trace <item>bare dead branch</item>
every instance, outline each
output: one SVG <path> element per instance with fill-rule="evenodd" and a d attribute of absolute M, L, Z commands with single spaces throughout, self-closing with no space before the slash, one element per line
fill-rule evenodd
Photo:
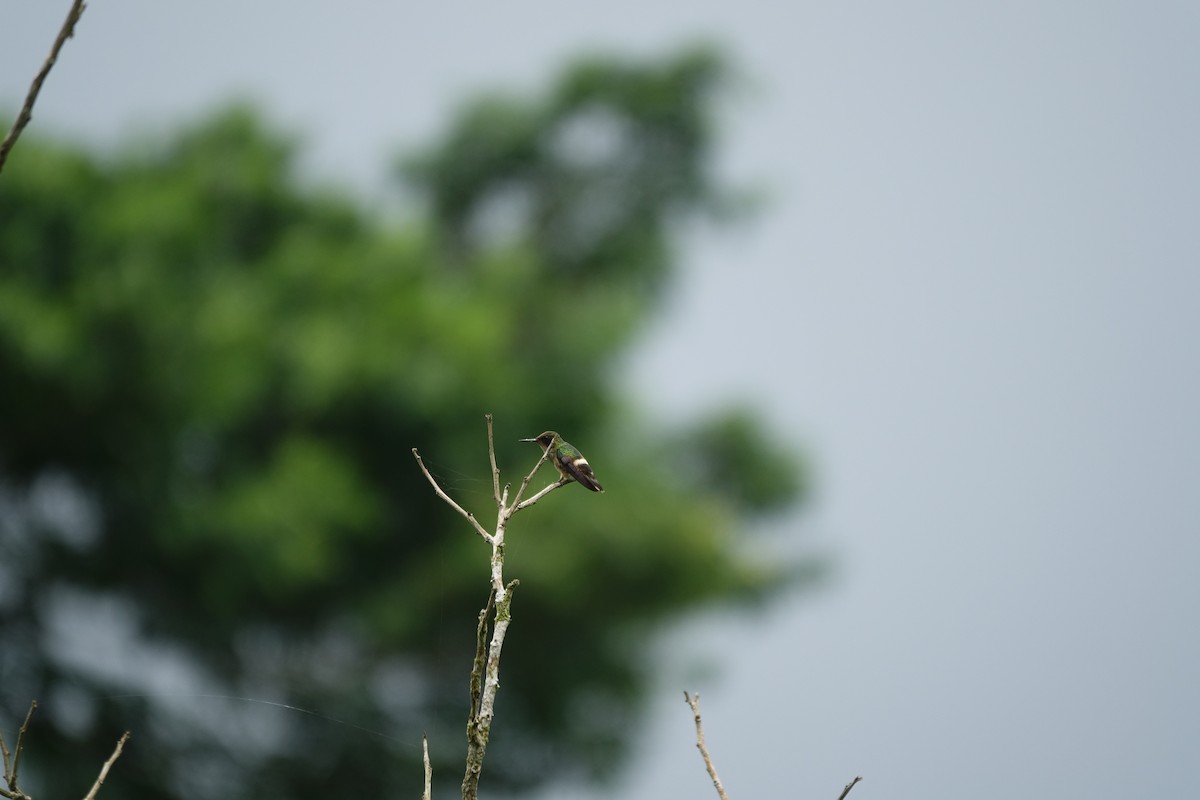
<path fill-rule="evenodd" d="M 862 780 L 862 776 L 857 776 L 845 786 L 841 794 L 839 795 L 838 800 L 844 800 L 855 785 Z"/>
<path fill-rule="evenodd" d="M 423 755 L 424 777 L 422 800 L 431 800 L 431 793 L 432 771 L 429 754 L 428 741 L 427 735 L 423 735 L 422 739 Z"/>
<path fill-rule="evenodd" d="M 25 741 L 29 724 L 34 712 L 37 708 L 37 704 L 36 700 L 32 700 L 26 716 L 19 730 L 17 739 L 15 752 L 12 759 L 11 782 L 14 789 L 17 779 L 21 757 L 24 751 Z"/>
<path fill-rule="evenodd" d="M 709 775 L 719 796 L 720 800 L 729 800 L 706 746 L 699 707 L 699 694 L 691 695 L 685 689 L 684 693 L 685 700 L 692 710 L 697 734 L 697 747 L 701 754 Z"/>
<path fill-rule="evenodd" d="M 546 449 L 534 467 L 525 477 L 519 487 L 516 495 L 513 500 L 513 513 L 535 502 L 543 494 L 549 490 L 544 490 L 531 502 L 522 503 L 521 499 L 529 483 L 549 456 L 549 450 Z M 561 484 L 566 481 L 560 481 Z"/>
<path fill-rule="evenodd" d="M 516 505 L 514 509 L 514 513 L 536 503 L 546 495 L 553 491 L 566 485 L 572 481 L 567 478 L 560 478 L 559 480 L 547 486 L 534 495 Z"/>
<path fill-rule="evenodd" d="M 14 752 L 10 753 L 2 735 L 0 735 L 0 754 L 3 760 L 3 778 L 8 788 L 0 788 L 0 796 L 12 800 L 31 800 L 31 798 L 18 787 L 18 775 L 20 760 L 25 744 L 25 739 L 31 718 L 37 707 L 37 702 L 33 700 L 19 731 Z M 103 765 L 97 778 L 84 800 L 95 800 L 97 794 L 113 765 L 122 752 L 124 746 L 131 735 L 127 730 L 119 739 L 111 756 Z"/>
<path fill-rule="evenodd" d="M 475 800 L 478 796 L 478 787 L 494 714 L 495 700 L 499 686 L 500 659 L 507 629 L 511 621 L 511 603 L 514 589 L 520 583 L 514 579 L 507 584 L 494 589 L 495 617 L 483 667 L 482 684 L 477 696 L 475 687 L 479 685 L 479 676 L 476 671 L 480 665 L 480 655 L 478 651 L 472 674 L 472 698 L 478 697 L 478 707 L 467 723 L 468 750 L 462 789 L 463 800 Z M 497 537 L 502 547 L 503 537 L 502 533 Z M 493 566 L 493 580 L 497 572 Z M 486 618 L 486 608 L 481 620 Z M 493 597 L 489 596 L 489 607 Z M 478 641 L 482 645 L 482 636 Z"/>
<path fill-rule="evenodd" d="M 494 606 L 494 595 L 490 589 L 487 600 L 479 615 L 477 630 L 477 645 L 469 681 L 470 701 L 471 699 L 468 728 L 472 721 L 478 717 L 483 688 L 483 680 L 487 656 L 487 646 L 488 620 Z"/>
<path fill-rule="evenodd" d="M 485 541 L 494 544 L 493 534 L 488 533 L 473 515 L 464 509 L 443 491 L 426 467 L 415 446 L 412 452 L 423 473 L 438 495 L 442 499 L 470 522 Z"/>
<path fill-rule="evenodd" d="M 86 7 L 84 0 L 74 0 L 66 18 L 45 61 L 33 80 L 22 107 L 12 127 L 0 145 L 0 171 L 2 171 L 9 154 L 21 134 L 32 118 L 32 111 L 43 83 L 56 62 L 60 51 L 66 40 L 73 36 L 75 26 Z"/>
<path fill-rule="evenodd" d="M 498 509 L 495 531 L 487 532 L 475 517 L 464 509 L 443 490 L 426 467 L 416 447 L 412 452 L 424 475 L 439 497 L 470 522 L 480 536 L 492 546 L 490 577 L 491 585 L 487 603 L 479 616 L 477 631 L 477 644 L 470 677 L 470 711 L 467 722 L 468 749 L 462 791 L 463 800 L 472 800 L 477 797 L 479 781 L 494 714 L 494 704 L 499 685 L 500 658 L 507 629 L 511 621 L 511 605 L 513 592 L 519 581 L 504 582 L 503 569 L 507 523 L 513 515 L 569 481 L 565 478 L 551 484 L 526 500 L 521 499 L 531 480 L 548 457 L 548 450 L 544 450 L 536 465 L 525 477 L 511 503 L 509 497 L 510 484 L 501 485 L 495 450 L 493 416 L 486 413 L 489 459 L 492 472 L 493 493 Z M 492 618 L 489 638 L 489 617 Z"/>
<path fill-rule="evenodd" d="M 492 472 L 494 497 L 498 507 L 503 507 L 506 498 L 501 497 L 499 478 L 499 470 L 496 459 L 495 453 L 493 427 L 493 416 L 489 413 L 485 415 L 487 426 L 490 463 Z"/>
<path fill-rule="evenodd" d="M 96 780 L 91 789 L 83 800 L 95 800 L 97 794 L 107 776 L 110 769 L 122 752 L 125 744 L 128 740 L 130 736 L 130 732 L 126 731 L 119 739 L 112 754 L 102 767 Z"/>

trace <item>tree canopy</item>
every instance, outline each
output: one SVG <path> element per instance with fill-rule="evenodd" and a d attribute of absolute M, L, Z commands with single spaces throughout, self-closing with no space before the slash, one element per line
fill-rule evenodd
<path fill-rule="evenodd" d="M 623 357 L 657 310 L 677 266 L 672 239 L 686 219 L 721 205 L 724 190 L 713 182 L 714 98 L 728 72 L 715 51 L 695 48 L 651 64 L 592 58 L 567 68 L 541 98 L 486 95 L 463 108 L 437 143 L 398 161 L 398 178 L 423 201 L 423 212 L 393 220 L 296 176 L 296 145 L 245 105 L 226 108 L 174 134 L 106 154 L 36 139 L 31 128 L 0 183 L 0 721 L 12 726 L 35 696 L 45 710 L 24 757 L 32 794 L 58 797 L 87 787 L 121 729 L 136 735 L 104 790 L 125 797 L 301 797 L 334 786 L 342 796 L 385 796 L 415 785 L 421 731 L 429 732 L 439 774 L 459 774 L 475 618 L 487 594 L 487 548 L 432 493 L 409 455 L 416 445 L 444 484 L 482 519 L 493 513 L 482 415 L 493 412 L 504 479 L 518 481 L 541 453 L 517 440 L 554 428 L 585 451 L 608 493 L 558 492 L 513 522 L 507 573 L 519 578 L 485 786 L 520 789 L 565 774 L 604 775 L 634 742 L 658 624 L 717 601 L 767 598 L 814 566 L 753 560 L 737 541 L 749 521 L 797 502 L 804 487 L 799 461 L 742 408 L 681 424 L 649 419 L 614 382 Z M 314 713 L 267 713 L 233 697 L 298 706 Z"/>

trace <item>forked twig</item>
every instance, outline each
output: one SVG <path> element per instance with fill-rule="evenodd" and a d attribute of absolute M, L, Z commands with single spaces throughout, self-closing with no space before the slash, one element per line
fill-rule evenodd
<path fill-rule="evenodd" d="M 699 692 L 691 696 L 685 689 L 684 694 L 685 700 L 692 710 L 697 736 L 697 747 L 701 754 L 709 775 L 719 796 L 720 800 L 729 800 L 709 753 L 705 742 L 699 705 Z"/>
<path fill-rule="evenodd" d="M 553 483 L 537 493 L 534 497 L 522 502 L 521 499 L 529 483 L 549 457 L 549 449 L 546 449 L 531 471 L 526 475 L 519 487 L 516 495 L 513 499 L 513 513 L 531 505 L 554 488 L 567 482 L 565 479 L 559 481 L 557 485 Z"/>
<path fill-rule="evenodd" d="M 36 700 L 31 702 L 29 710 L 19 730 L 14 753 L 9 751 L 4 738 L 0 734 L 0 756 L 3 762 L 3 778 L 8 788 L 0 788 L 0 797 L 16 800 L 31 800 L 30 796 L 22 791 L 18 785 L 18 775 L 21 756 L 24 750 L 26 736 L 31 718 L 37 707 Z M 84 800 L 94 800 L 113 765 L 122 753 L 124 745 L 131 735 L 127 730 L 119 739 L 112 754 L 103 765 L 97 778 Z"/>
<path fill-rule="evenodd" d="M 0 796 L 17 799 L 28 797 L 18 788 L 18 775 L 21 756 L 24 749 L 25 739 L 30 721 L 38 706 L 36 700 L 33 700 L 19 730 L 15 745 L 15 753 L 9 751 L 6 743 L 2 735 L 0 735 L 0 755 L 3 761 L 3 777 L 8 787 L 8 790 L 0 789 Z"/>
<path fill-rule="evenodd" d="M 844 788 L 841 794 L 839 795 L 838 800 L 844 800 L 855 785 L 862 780 L 862 776 L 855 776 Z"/>

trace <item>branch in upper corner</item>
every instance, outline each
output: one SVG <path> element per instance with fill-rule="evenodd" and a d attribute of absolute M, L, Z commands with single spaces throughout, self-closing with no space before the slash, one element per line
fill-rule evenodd
<path fill-rule="evenodd" d="M 33 81 L 28 92 L 23 105 L 12 127 L 0 145 L 0 171 L 2 171 L 8 155 L 19 137 L 32 118 L 32 110 L 43 83 L 56 62 L 59 53 L 66 40 L 73 36 L 75 26 L 86 7 L 83 0 L 74 0 L 49 54 Z"/>
<path fill-rule="evenodd" d="M 862 776 L 857 776 L 845 786 L 841 794 L 839 795 L 838 800 L 844 800 L 855 785 L 862 780 Z"/>
<path fill-rule="evenodd" d="M 102 767 L 97 779 L 88 793 L 83 800 L 94 800 L 98 792 L 106 778 L 110 769 L 122 752 L 125 744 L 131 735 L 127 730 L 119 739 L 112 754 Z"/>
<path fill-rule="evenodd" d="M 692 710 L 697 734 L 697 746 L 703 758 L 708 773 L 721 800 L 730 800 L 720 780 L 706 746 L 699 707 L 699 694 L 691 695 L 685 690 L 684 692 L 685 700 Z"/>

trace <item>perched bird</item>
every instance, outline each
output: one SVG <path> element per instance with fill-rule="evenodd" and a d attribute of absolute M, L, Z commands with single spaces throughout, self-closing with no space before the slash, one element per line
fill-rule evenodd
<path fill-rule="evenodd" d="M 563 478 L 576 481 L 593 492 L 604 492 L 603 488 L 598 482 L 587 460 L 578 449 L 567 442 L 555 431 L 546 431 L 537 437 L 519 440 L 523 442 L 536 442 L 549 454 L 549 458 Z"/>

